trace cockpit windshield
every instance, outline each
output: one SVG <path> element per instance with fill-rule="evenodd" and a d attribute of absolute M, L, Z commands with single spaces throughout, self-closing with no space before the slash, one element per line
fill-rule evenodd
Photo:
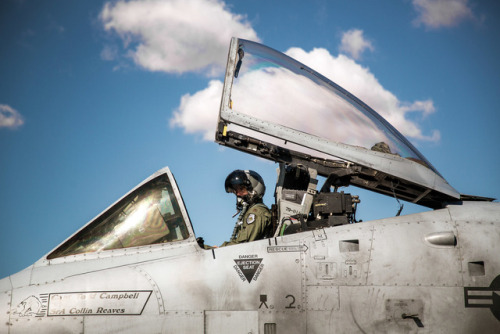
<path fill-rule="evenodd" d="M 238 59 L 231 94 L 231 107 L 239 113 L 249 115 L 263 121 L 280 125 L 332 141 L 365 148 L 369 150 L 392 154 L 415 161 L 437 172 L 423 155 L 419 153 L 411 143 L 386 121 L 368 106 L 341 87 L 320 74 L 281 53 L 257 43 L 239 39 Z"/>
<path fill-rule="evenodd" d="M 189 238 L 189 233 L 167 175 L 163 174 L 139 188 L 123 199 L 49 255 L 48 259 L 85 253 L 162 243 L 179 241 Z"/>

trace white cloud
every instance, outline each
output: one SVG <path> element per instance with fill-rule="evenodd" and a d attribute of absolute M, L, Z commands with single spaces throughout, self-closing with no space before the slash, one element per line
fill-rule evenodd
<path fill-rule="evenodd" d="M 363 35 L 363 31 L 358 29 L 352 29 L 343 33 L 340 48 L 340 50 L 349 54 L 352 58 L 356 60 L 360 59 L 362 53 L 366 50 L 374 51 L 374 48 L 371 42 L 365 39 Z"/>
<path fill-rule="evenodd" d="M 23 125 L 24 124 L 24 120 L 21 114 L 10 106 L 4 104 L 0 104 L 0 128 L 4 127 L 14 129 L 19 127 Z"/>
<path fill-rule="evenodd" d="M 221 74 L 225 64 L 229 40 L 233 36 L 259 41 L 257 35 L 244 16 L 231 13 L 222 0 L 158 0 L 106 2 L 100 16 L 105 29 L 119 35 L 129 56 L 139 65 L 147 70 L 180 73 L 191 71 L 201 72 L 210 75 Z M 344 33 L 341 49 L 353 58 L 344 55 L 332 56 L 326 49 L 317 49 L 307 52 L 299 48 L 292 48 L 287 53 L 328 77 L 362 99 L 404 134 L 414 139 L 427 140 L 439 140 L 439 132 L 435 131 L 430 135 L 425 135 L 418 123 L 409 119 L 408 113 L 421 113 L 423 117 L 435 111 L 432 101 L 400 102 L 396 96 L 382 86 L 371 72 L 355 62 L 364 51 L 374 49 L 372 44 L 363 37 L 363 31 L 354 29 Z M 329 93 L 319 90 L 312 92 L 312 86 L 305 98 L 295 93 L 297 80 L 290 80 L 276 68 L 274 73 L 259 72 L 239 77 L 239 85 L 245 93 L 238 96 L 237 90 L 233 91 L 235 103 L 246 104 L 253 110 L 269 110 L 258 105 L 271 93 L 280 103 L 272 108 L 276 123 L 284 119 L 302 124 L 310 124 L 315 129 L 321 128 L 328 117 L 319 117 L 316 124 L 311 121 L 311 117 L 304 119 L 305 112 L 289 113 L 299 104 L 323 112 L 329 112 L 334 109 Z M 183 96 L 170 121 L 170 126 L 183 128 L 186 133 L 202 135 L 203 139 L 213 140 L 222 89 L 222 81 L 211 80 L 206 88 L 194 94 L 187 94 Z M 341 139 L 351 136 L 351 132 L 361 128 L 368 134 L 371 120 L 353 117 L 349 114 L 335 130 Z M 105 59 L 117 59 L 117 54 L 112 46 L 106 46 L 101 55 Z M 265 89 L 263 82 L 278 85 L 280 89 Z"/>
<path fill-rule="evenodd" d="M 100 17 L 106 30 L 116 32 L 122 39 L 129 55 L 135 63 L 148 70 L 175 73 L 181 73 L 189 71 L 201 71 L 209 75 L 219 74 L 223 71 L 229 43 L 231 37 L 236 36 L 241 38 L 259 41 L 256 33 L 252 28 L 245 16 L 231 13 L 223 1 L 217 0 L 176 0 L 162 1 L 156 0 L 134 1 L 122 1 L 106 3 L 101 13 Z M 102 56 L 109 56 L 109 50 L 105 50 Z"/>
<path fill-rule="evenodd" d="M 435 29 L 441 27 L 448 27 L 455 26 L 465 19 L 473 19 L 474 15 L 468 4 L 468 0 L 413 0 L 413 5 L 418 13 L 418 17 L 414 20 L 414 24 L 418 26 L 422 24 L 429 28 Z"/>
<path fill-rule="evenodd" d="M 409 105 L 401 106 L 401 110 L 405 112 L 417 111 L 421 111 L 423 115 L 423 117 L 427 117 L 428 115 L 433 113 L 435 112 L 435 108 L 432 100 L 427 100 L 423 101 L 416 101 Z"/>
<path fill-rule="evenodd" d="M 305 132 L 318 133 L 330 139 L 333 133 L 336 140 L 366 147 L 366 141 L 383 140 L 373 129 L 373 125 L 369 119 L 357 117 L 354 113 L 345 111 L 351 107 L 344 103 L 327 91 L 300 76 L 275 68 L 245 73 L 243 66 L 240 75 L 233 86 L 232 99 L 236 110 L 249 113 L 257 117 L 300 129 Z M 299 48 L 291 48 L 286 53 L 321 73 L 346 89 L 369 105 L 406 136 L 414 139 L 437 142 L 440 138 L 439 131 L 435 130 L 429 135 L 425 135 L 418 123 L 409 119 L 407 113 L 421 113 L 423 117 L 435 111 L 432 100 L 408 102 L 402 102 L 392 93 L 383 87 L 370 71 L 344 55 L 332 56 L 327 50 L 319 48 L 307 52 Z M 211 81 L 207 88 L 193 95 L 186 95 L 182 97 L 180 105 L 171 121 L 171 125 L 184 128 L 187 133 L 201 133 L 204 139 L 213 140 L 222 89 L 222 81 Z M 365 142 L 353 142 L 354 138 L 353 133 L 363 133 Z M 269 105 L 270 99 L 274 103 Z"/>
<path fill-rule="evenodd" d="M 208 140 L 213 140 L 215 135 L 215 131 L 223 85 L 221 81 L 217 80 L 211 80 L 206 88 L 192 95 L 188 94 L 182 96 L 179 107 L 175 110 L 173 116 L 170 121 L 171 126 L 184 128 L 185 132 L 190 134 L 199 133 L 203 134 L 203 139 Z"/>

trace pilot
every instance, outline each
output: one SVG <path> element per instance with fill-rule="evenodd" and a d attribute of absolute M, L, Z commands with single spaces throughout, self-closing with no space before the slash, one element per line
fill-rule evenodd
<path fill-rule="evenodd" d="M 265 186 L 264 181 L 258 173 L 250 170 L 235 170 L 226 177 L 225 184 L 225 188 L 226 192 L 235 194 L 237 200 L 236 205 L 239 215 L 230 241 L 224 242 L 220 247 L 242 243 L 262 239 L 268 236 L 272 231 L 271 213 L 268 207 L 262 201 L 265 191 Z"/>

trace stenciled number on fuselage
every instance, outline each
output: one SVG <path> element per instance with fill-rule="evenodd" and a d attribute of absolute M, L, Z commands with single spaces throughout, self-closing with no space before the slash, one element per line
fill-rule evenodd
<path fill-rule="evenodd" d="M 285 308 L 290 309 L 297 308 L 294 305 L 295 301 L 295 297 L 292 295 L 287 295 L 286 298 L 288 299 L 289 297 L 293 299 L 292 300 L 290 304 Z"/>

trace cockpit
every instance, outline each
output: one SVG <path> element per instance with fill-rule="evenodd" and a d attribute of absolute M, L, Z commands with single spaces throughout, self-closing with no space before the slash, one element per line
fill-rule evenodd
<path fill-rule="evenodd" d="M 284 54 L 254 42 L 233 38 L 230 47 L 215 139 L 217 143 L 275 162 L 279 164 L 275 194 L 273 235 L 278 236 L 325 227 L 356 223 L 356 209 L 360 200 L 358 196 L 339 190 L 350 185 L 435 209 L 460 199 L 460 194 L 447 183 L 437 171 L 411 143 L 374 110 L 340 86 L 307 66 Z M 48 255 L 48 260 L 69 256 L 148 245 L 171 244 L 188 240 L 194 241 L 194 234 L 171 172 L 166 169 L 152 177 L 120 200 Z M 318 187 L 318 176 L 324 178 L 323 186 Z"/>

